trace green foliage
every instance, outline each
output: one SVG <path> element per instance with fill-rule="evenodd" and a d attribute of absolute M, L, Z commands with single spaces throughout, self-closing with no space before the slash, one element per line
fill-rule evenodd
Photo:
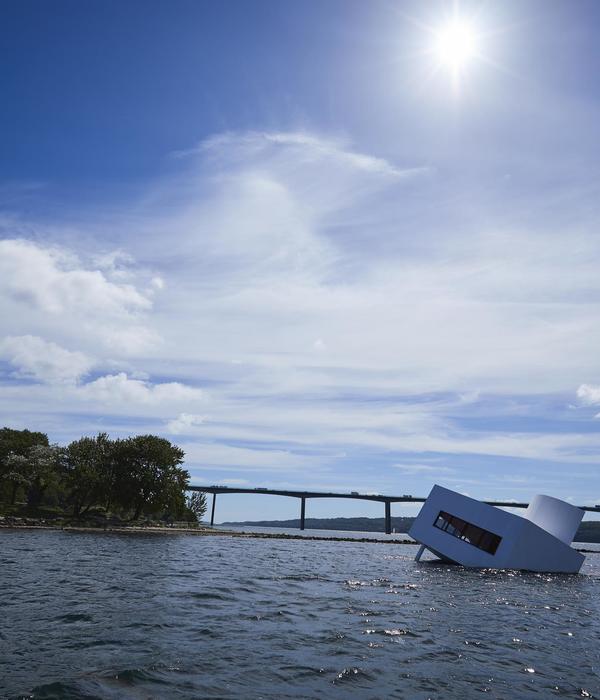
<path fill-rule="evenodd" d="M 197 521 L 201 521 L 207 510 L 207 498 L 205 493 L 199 492 L 194 492 L 187 498 L 187 508 L 196 519 Z"/>
<path fill-rule="evenodd" d="M 60 480 L 60 464 L 63 452 L 61 448 L 49 445 L 47 434 L 25 430 L 16 430 L 4 427 L 0 431 L 0 483 L 2 487 L 0 494 L 6 500 L 7 494 L 9 502 L 14 505 L 19 493 L 26 495 L 27 503 L 34 506 L 39 504 L 45 493 L 52 487 L 57 485 Z"/>
<path fill-rule="evenodd" d="M 113 488 L 113 463 L 115 450 L 114 445 L 106 433 L 100 433 L 95 438 L 85 437 L 70 443 L 66 449 L 65 472 L 65 483 L 68 501 L 73 509 L 73 515 L 77 517 L 85 515 L 95 504 L 108 504 Z"/>
<path fill-rule="evenodd" d="M 7 499 L 14 503 L 19 492 L 24 492 L 29 483 L 29 471 L 25 459 L 28 455 L 31 448 L 38 445 L 49 446 L 48 438 L 46 434 L 39 432 L 32 432 L 28 430 L 16 430 L 5 427 L 0 430 L 0 498 Z"/>
<path fill-rule="evenodd" d="M 24 456 L 12 452 L 7 455 L 3 461 L 4 468 L 3 473 L 3 479 L 10 489 L 10 504 L 14 505 L 17 494 L 20 488 L 24 490 L 29 486 L 28 469 L 28 459 Z"/>
<path fill-rule="evenodd" d="M 173 515 L 182 515 L 185 509 L 184 493 L 189 481 L 189 473 L 178 465 L 183 464 L 184 452 L 179 448 L 171 444 L 168 440 L 151 435 L 143 435 L 115 442 L 117 472 L 115 501 L 123 510 L 132 509 L 132 519 L 138 519 L 141 514 L 152 515 L 166 512 Z"/>
<path fill-rule="evenodd" d="M 38 444 L 29 448 L 26 458 L 27 462 L 26 470 L 28 480 L 27 495 L 27 502 L 29 506 L 36 507 L 41 504 L 44 494 L 51 488 L 60 488 L 62 467 L 65 454 L 64 449 L 56 445 L 44 445 Z"/>
<path fill-rule="evenodd" d="M 143 435 L 112 441 L 106 433 L 100 433 L 95 437 L 83 437 L 70 443 L 66 448 L 48 444 L 47 435 L 5 428 L 0 431 L 0 500 L 6 504 L 5 508 L 14 505 L 19 493 L 26 497 L 30 509 L 38 509 L 42 506 L 59 504 L 77 518 L 82 518 L 91 512 L 117 515 L 135 520 L 143 515 L 168 519 L 181 518 L 193 520 L 199 516 L 189 508 L 185 495 L 190 475 L 182 466 L 185 452 L 165 439 L 151 435 Z M 203 513 L 201 501 L 194 501 L 197 513 Z"/>
<path fill-rule="evenodd" d="M 39 432 L 32 432 L 28 430 L 16 430 L 5 427 L 0 430 L 0 464 L 10 453 L 25 456 L 31 447 L 38 445 L 48 446 L 49 442 L 46 434 Z"/>

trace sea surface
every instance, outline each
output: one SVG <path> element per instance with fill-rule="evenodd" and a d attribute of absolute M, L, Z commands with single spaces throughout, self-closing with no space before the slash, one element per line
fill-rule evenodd
<path fill-rule="evenodd" d="M 565 698 L 600 697 L 600 554 L 589 554 L 580 576 L 530 574 L 512 571 L 475 571 L 428 561 L 414 563 L 415 546 L 389 543 L 280 540 L 146 534 L 99 534 L 52 531 L 0 530 L 0 698 L 74 699 L 221 698 L 265 699 L 308 698 L 408 698 Z"/>

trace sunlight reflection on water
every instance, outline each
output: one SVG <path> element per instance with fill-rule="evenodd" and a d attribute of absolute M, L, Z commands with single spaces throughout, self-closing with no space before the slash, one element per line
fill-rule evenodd
<path fill-rule="evenodd" d="M 0 579 L 2 623 L 0 629 L 0 693 L 1 697 L 70 698 L 326 698 L 471 698 L 485 692 L 489 698 L 587 697 L 600 695 L 600 555 L 589 555 L 580 576 L 543 575 L 508 571 L 474 571 L 432 562 L 414 563 L 414 546 L 393 544 L 143 535 L 80 534 L 45 531 L 0 531 Z"/>

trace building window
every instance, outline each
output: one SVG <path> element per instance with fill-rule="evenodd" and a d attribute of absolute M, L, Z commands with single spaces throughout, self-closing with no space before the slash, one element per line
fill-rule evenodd
<path fill-rule="evenodd" d="M 502 538 L 495 534 L 463 520 L 444 511 L 440 511 L 434 523 L 435 527 L 484 551 L 493 555 L 495 554 Z"/>

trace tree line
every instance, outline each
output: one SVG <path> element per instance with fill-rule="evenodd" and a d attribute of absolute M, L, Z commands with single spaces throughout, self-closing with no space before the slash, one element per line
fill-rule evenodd
<path fill-rule="evenodd" d="M 5 427 L 0 430 L 0 508 L 7 513 L 20 506 L 32 511 L 45 507 L 54 508 L 80 519 L 93 514 L 113 515 L 124 519 L 136 520 L 143 516 L 163 519 L 198 520 L 204 515 L 206 508 L 206 496 L 198 493 L 185 497 L 190 477 L 188 471 L 183 468 L 184 451 L 166 439 L 152 435 L 139 435 L 122 439 L 111 439 L 105 432 L 93 437 L 83 437 L 65 446 L 50 444 L 46 434 L 27 430 L 16 430 Z"/>

